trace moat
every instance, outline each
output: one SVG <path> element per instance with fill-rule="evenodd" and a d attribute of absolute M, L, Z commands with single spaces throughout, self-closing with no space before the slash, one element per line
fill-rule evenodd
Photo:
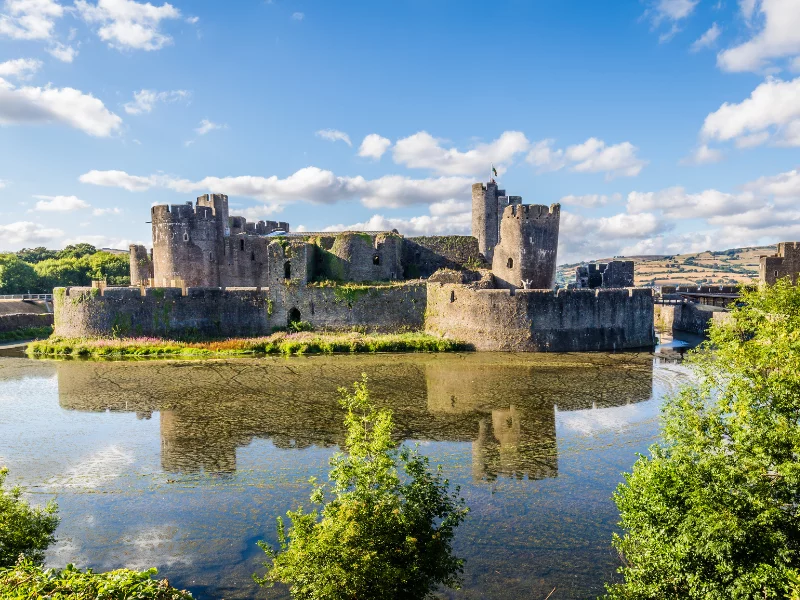
<path fill-rule="evenodd" d="M 48 565 L 62 566 L 68 562 L 100 570 L 154 566 L 176 586 L 189 589 L 199 598 L 244 598 L 289 597 L 284 590 L 262 591 L 250 579 L 264 558 L 255 541 L 275 541 L 274 517 L 308 500 L 309 476 L 325 477 L 328 459 L 344 436 L 336 390 L 368 373 L 373 399 L 394 411 L 398 440 L 419 444 L 434 464 L 441 463 L 451 481 L 458 484 L 472 511 L 456 535 L 456 551 L 467 559 L 463 590 L 442 595 L 449 598 L 544 598 L 555 587 L 554 599 L 595 597 L 619 564 L 610 542 L 618 516 L 610 494 L 640 453 L 658 438 L 658 411 L 662 398 L 688 377 L 674 351 L 662 346 L 655 353 L 390 355 L 214 360 L 62 361 L 0 356 L 0 463 L 10 467 L 9 483 L 26 485 L 34 503 L 56 497 L 62 518 L 57 542 L 48 552 Z"/>

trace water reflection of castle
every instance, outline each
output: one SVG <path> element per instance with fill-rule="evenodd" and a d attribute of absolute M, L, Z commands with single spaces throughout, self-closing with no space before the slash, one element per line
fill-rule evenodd
<path fill-rule="evenodd" d="M 336 389 L 358 379 L 361 372 L 369 373 L 372 398 L 393 410 L 398 439 L 471 442 L 473 477 L 492 480 L 500 476 L 539 479 L 558 475 L 555 412 L 622 405 L 649 399 L 652 391 L 652 357 L 648 355 L 526 355 L 468 355 L 396 357 L 368 356 L 342 358 L 273 359 L 179 362 L 100 362 L 66 361 L 57 364 L 60 405 L 67 410 L 135 412 L 140 419 L 159 411 L 162 467 L 169 472 L 234 472 L 237 449 L 257 438 L 269 438 L 279 449 L 337 445 L 344 440 Z"/>

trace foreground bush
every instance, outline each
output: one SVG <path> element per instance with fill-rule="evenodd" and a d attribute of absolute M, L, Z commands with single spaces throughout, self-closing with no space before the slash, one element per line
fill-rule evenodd
<path fill-rule="evenodd" d="M 800 567 L 800 288 L 784 280 L 772 287 L 743 293 L 743 306 L 733 310 L 731 323 L 712 325 L 709 342 L 695 353 L 690 363 L 697 376 L 697 384 L 684 389 L 664 407 L 663 444 L 652 446 L 649 457 L 640 457 L 615 494 L 624 534 L 613 539 L 623 561 L 624 582 L 608 586 L 608 599 L 668 599 L 687 598 L 708 600 L 800 597 L 797 572 Z"/>
<path fill-rule="evenodd" d="M 5 467 L 0 472 L 0 568 L 14 565 L 20 556 L 24 557 L 32 564 L 38 564 L 43 561 L 46 548 L 54 539 L 54 533 L 59 523 L 59 519 L 56 514 L 57 508 L 54 502 L 48 503 L 45 508 L 31 507 L 21 496 L 21 491 L 18 486 L 7 490 L 3 488 L 8 471 Z M 7 597 L 0 594 L 3 599 Z"/>
<path fill-rule="evenodd" d="M 458 586 L 464 562 L 453 555 L 451 544 L 455 529 L 464 519 L 468 510 L 456 490 L 452 494 L 439 466 L 434 474 L 428 470 L 428 460 L 413 450 L 398 447 L 391 441 L 392 419 L 390 411 L 376 410 L 369 399 L 365 375 L 361 383 L 355 383 L 353 395 L 342 389 L 342 405 L 347 411 L 345 422 L 347 429 L 346 454 L 338 454 L 331 459 L 330 484 L 316 486 L 310 501 L 322 508 L 305 513 L 302 508 L 287 513 L 291 522 L 288 528 L 278 518 L 278 535 L 280 548 L 276 551 L 264 543 L 258 543 L 272 560 L 264 577 L 255 579 L 263 585 L 288 584 L 293 598 L 306 600 L 383 599 L 422 599 L 439 586 Z"/>
<path fill-rule="evenodd" d="M 155 568 L 142 572 L 123 569 L 102 573 L 95 573 L 90 569 L 84 572 L 71 565 L 62 570 L 45 569 L 29 561 L 22 561 L 13 567 L 0 570 L 0 598 L 7 600 L 167 600 L 188 600 L 193 597 L 187 592 L 178 590 L 170 586 L 167 580 L 158 581 L 153 579 L 157 572 Z"/>
<path fill-rule="evenodd" d="M 197 342 L 176 341 L 153 338 L 73 339 L 54 337 L 28 345 L 27 352 L 34 355 L 69 356 L 181 356 L 271 354 L 295 355 L 314 354 L 389 352 L 449 352 L 466 350 L 470 348 L 467 344 L 422 333 L 387 334 L 335 333 L 314 333 L 308 332 L 291 334 L 282 332 L 265 337 L 251 338 L 237 338 L 217 341 Z"/>

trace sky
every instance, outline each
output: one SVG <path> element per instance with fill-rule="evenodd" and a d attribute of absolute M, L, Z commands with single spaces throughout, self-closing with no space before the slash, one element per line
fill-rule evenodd
<path fill-rule="evenodd" d="M 0 251 L 43 245 L 54 248 L 85 240 L 99 247 L 127 248 L 130 243 L 150 244 L 149 208 L 155 204 L 182 204 L 210 191 L 229 195 L 231 214 L 289 222 L 292 230 L 396 229 L 405 235 L 470 234 L 470 184 L 489 179 L 494 164 L 499 185 L 528 204 L 562 203 L 559 263 L 624 255 L 673 254 L 800 240 L 800 0 L 491 0 L 352 0 L 341 2 L 306 0 L 201 0 L 146 3 L 133 0 L 0 0 Z"/>

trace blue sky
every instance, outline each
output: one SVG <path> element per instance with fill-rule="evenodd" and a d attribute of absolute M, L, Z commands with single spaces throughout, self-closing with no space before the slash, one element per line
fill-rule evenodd
<path fill-rule="evenodd" d="M 528 203 L 562 203 L 560 260 L 569 262 L 621 254 L 676 253 L 800 239 L 800 4 L 797 0 L 499 1 L 429 0 L 322 2 L 307 0 L 180 1 L 150 4 L 128 0 L 0 0 L 0 249 L 38 245 L 59 246 L 84 239 L 100 246 L 125 247 L 131 242 L 149 242 L 148 208 L 155 203 L 183 203 L 209 190 L 229 194 L 233 214 L 290 221 L 292 229 L 395 228 L 407 235 L 469 233 L 469 185 L 487 178 L 492 162 L 500 169 L 499 184 Z"/>

